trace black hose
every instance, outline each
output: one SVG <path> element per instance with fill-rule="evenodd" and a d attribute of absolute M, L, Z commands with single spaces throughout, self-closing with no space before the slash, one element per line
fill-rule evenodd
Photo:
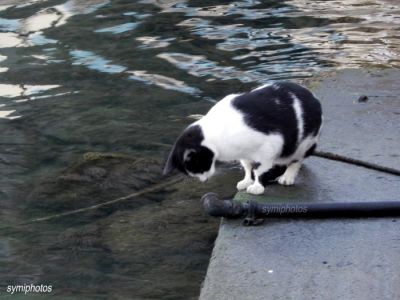
<path fill-rule="evenodd" d="M 305 219 L 312 218 L 349 218 L 372 217 L 387 217 L 400 216 L 400 201 L 360 202 L 344 202 L 322 203 L 307 203 L 285 204 L 262 204 L 254 201 L 250 201 L 243 203 L 231 200 L 220 200 L 217 194 L 213 193 L 207 193 L 201 199 L 204 209 L 209 216 L 231 218 L 241 218 L 246 217 L 245 221 L 245 225 L 254 225 L 254 221 L 258 219 L 277 218 L 301 218 Z"/>

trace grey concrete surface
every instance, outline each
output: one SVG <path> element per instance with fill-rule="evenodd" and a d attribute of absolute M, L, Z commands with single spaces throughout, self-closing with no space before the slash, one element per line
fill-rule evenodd
<path fill-rule="evenodd" d="M 200 300 L 247 299 L 400 299 L 400 218 L 315 220 L 271 219 L 258 227 L 243 227 L 239 221 L 222 220 L 218 236 L 200 296 Z M 369 72 L 350 70 L 332 75 L 313 86 L 315 92 L 322 100 L 325 113 L 325 125 L 319 149 L 346 155 L 392 167 L 399 168 L 400 130 L 400 99 L 396 83 L 400 77 L 400 72 L 391 70 Z M 400 200 L 400 177 L 334 161 L 313 157 L 306 161 L 294 186 L 286 187 L 271 185 L 262 196 L 251 196 L 259 201 L 280 202 L 311 202 Z M 365 104 L 356 102 L 361 93 L 370 98 Z M 239 201 L 249 199 L 249 195 L 240 192 L 236 197 Z"/>
<path fill-rule="evenodd" d="M 400 153 L 399 149 L 400 131 L 400 70 L 363 71 L 357 70 L 346 70 L 323 80 L 313 89 L 315 94 L 322 102 L 324 114 L 324 125 L 319 145 L 319 149 L 336 153 L 394 168 L 400 169 Z M 368 101 L 360 104 L 357 99 L 362 95 L 368 96 Z"/>

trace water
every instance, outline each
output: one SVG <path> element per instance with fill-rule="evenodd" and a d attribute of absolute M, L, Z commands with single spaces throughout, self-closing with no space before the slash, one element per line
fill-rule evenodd
<path fill-rule="evenodd" d="M 52 294 L 67 299 L 188 299 L 197 297 L 218 228 L 218 221 L 207 218 L 202 214 L 198 199 L 205 191 L 213 190 L 225 195 L 233 194 L 238 172 L 229 168 L 206 186 L 189 181 L 127 201 L 81 214 L 16 228 L 18 222 L 89 206 L 128 194 L 164 180 L 159 175 L 160 164 L 180 130 L 192 120 L 190 116 L 204 113 L 217 100 L 229 93 L 241 91 L 272 80 L 284 79 L 303 80 L 320 72 L 348 68 L 400 68 L 400 5 L 395 1 L 372 0 L 332 1 L 215 1 L 149 0 L 135 1 L 79 0 L 1 0 L 0 5 L 0 225 L 0 296 L 4 296 L 7 284 L 49 284 L 53 286 Z"/>

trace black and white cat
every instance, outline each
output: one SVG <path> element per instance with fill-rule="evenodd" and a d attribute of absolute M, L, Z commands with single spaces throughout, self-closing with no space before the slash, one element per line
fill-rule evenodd
<path fill-rule="evenodd" d="M 274 168 L 284 166 L 282 174 L 278 179 L 279 184 L 288 185 L 293 184 L 303 161 L 315 149 L 322 125 L 322 111 L 320 102 L 309 90 L 297 84 L 289 82 L 278 82 L 259 87 L 247 93 L 228 95 L 214 105 L 206 115 L 186 128 L 176 141 L 165 165 L 164 175 L 176 169 L 204 181 L 214 174 L 216 161 L 240 161 L 245 171 L 244 179 L 237 183 L 237 190 L 245 190 L 252 194 L 263 194 L 265 183 L 262 179 Z"/>

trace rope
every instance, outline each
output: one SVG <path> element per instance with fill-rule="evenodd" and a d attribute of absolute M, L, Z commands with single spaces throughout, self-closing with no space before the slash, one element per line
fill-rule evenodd
<path fill-rule="evenodd" d="M 47 216 L 39 218 L 32 219 L 28 221 L 19 223 L 13 226 L 6 226 L 0 227 L 0 230 L 8 229 L 21 226 L 47 221 L 77 214 L 89 211 L 98 209 L 102 207 L 117 203 L 149 193 L 170 186 L 179 182 L 182 180 L 182 177 L 178 177 L 161 183 L 155 184 L 151 186 L 130 194 L 125 196 L 91 206 L 69 211 L 57 214 Z M 318 157 L 331 160 L 338 161 L 359 166 L 378 171 L 394 175 L 400 176 L 400 170 L 395 169 L 368 162 L 363 161 L 332 153 L 323 151 L 316 151 L 311 155 Z"/>
<path fill-rule="evenodd" d="M 331 160 L 338 161 L 363 167 L 374 170 L 386 173 L 395 175 L 400 176 L 400 170 L 392 168 L 386 167 L 376 164 L 344 156 L 329 152 L 323 151 L 314 151 L 312 155 L 313 156 L 319 157 Z M 172 145 L 168 144 L 158 143 L 150 143 L 153 145 L 172 148 Z"/>
<path fill-rule="evenodd" d="M 93 210 L 123 201 L 133 198 L 170 186 L 179 182 L 182 180 L 182 176 L 177 178 L 174 178 L 165 182 L 159 183 L 130 194 L 125 196 L 101 203 L 87 207 L 82 208 L 48 216 L 37 218 L 32 219 L 28 221 L 19 223 L 13 226 L 6 226 L 0 227 L 0 230 L 32 224 L 47 221 L 77 214 Z"/>
<path fill-rule="evenodd" d="M 359 166 L 378 171 L 394 175 L 400 176 L 400 170 L 399 170 L 392 168 L 386 167 L 376 164 L 348 157 L 332 153 L 323 151 L 316 151 L 311 155 L 323 158 L 342 162 Z"/>

